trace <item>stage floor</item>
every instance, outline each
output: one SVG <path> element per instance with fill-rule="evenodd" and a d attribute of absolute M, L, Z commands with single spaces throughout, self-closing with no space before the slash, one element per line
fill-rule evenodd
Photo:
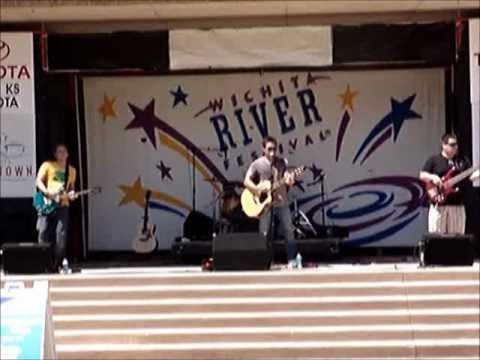
<path fill-rule="evenodd" d="M 390 263 L 353 264 L 349 263 L 317 264 L 310 268 L 288 270 L 277 264 L 270 271 L 204 272 L 199 266 L 127 267 L 82 268 L 73 274 L 1 275 L 1 283 L 24 281 L 27 287 L 37 280 L 49 280 L 51 306 L 56 348 L 59 359 L 341 359 L 456 359 L 471 360 L 480 358 L 480 265 L 478 261 L 471 266 L 447 267 L 419 267 L 417 263 L 394 262 Z"/>
<path fill-rule="evenodd" d="M 250 271 L 205 271 L 198 265 L 177 265 L 149 266 L 149 261 L 138 261 L 132 266 L 128 266 L 128 262 L 123 260 L 106 262 L 92 262 L 84 264 L 74 264 L 74 271 L 70 274 L 6 274 L 0 268 L 1 281 L 12 280 L 37 280 L 48 279 L 93 277 L 106 275 L 120 278 L 124 275 L 147 274 L 169 274 L 173 275 L 190 274 L 212 274 L 225 273 L 234 276 L 238 274 L 261 274 L 265 275 L 273 273 L 311 274 L 320 273 L 324 274 L 363 273 L 400 273 L 404 272 L 415 273 L 436 272 L 441 273 L 471 271 L 479 270 L 480 279 L 480 260 L 476 260 L 472 266 L 440 266 L 434 265 L 422 266 L 416 261 L 394 261 L 405 257 L 397 256 L 364 258 L 355 262 L 332 263 L 324 262 L 317 263 L 309 262 L 305 263 L 302 269 L 287 269 L 285 263 L 274 263 L 270 270 Z"/>

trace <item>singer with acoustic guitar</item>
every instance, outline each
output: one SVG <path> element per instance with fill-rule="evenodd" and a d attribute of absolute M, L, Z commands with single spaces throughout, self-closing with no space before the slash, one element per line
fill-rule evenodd
<path fill-rule="evenodd" d="M 446 134 L 441 139 L 442 145 L 442 149 L 441 153 L 433 156 L 428 159 L 420 172 L 420 179 L 425 182 L 426 189 L 430 202 L 428 221 L 428 230 L 430 233 L 451 234 L 465 234 L 465 229 L 466 218 L 464 205 L 465 189 L 467 180 L 473 181 L 480 177 L 480 173 L 478 168 L 471 167 L 469 159 L 458 155 L 458 146 L 457 137 L 452 134 Z"/>
<path fill-rule="evenodd" d="M 297 245 L 294 236 L 294 230 L 287 195 L 287 189 L 295 183 L 295 177 L 304 169 L 297 169 L 294 171 L 287 171 L 287 163 L 286 159 L 276 156 L 277 146 L 277 142 L 275 138 L 269 136 L 264 138 L 262 143 L 264 155 L 252 162 L 246 173 L 244 181 L 245 190 L 243 192 L 241 198 L 242 207 L 245 213 L 251 217 L 259 217 L 259 229 L 260 233 L 267 237 L 270 235 L 271 225 L 273 220 L 272 216 L 278 218 L 280 228 L 283 232 L 286 241 L 288 265 L 288 268 L 301 267 L 301 264 L 297 264 L 296 258 L 297 254 Z"/>

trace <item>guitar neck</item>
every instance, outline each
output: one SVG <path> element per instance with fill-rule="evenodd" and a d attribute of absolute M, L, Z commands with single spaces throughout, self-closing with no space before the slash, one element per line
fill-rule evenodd
<path fill-rule="evenodd" d="M 143 222 L 142 231 L 144 232 L 146 231 L 149 218 L 148 211 L 149 210 L 150 194 L 151 193 L 147 192 L 145 200 L 145 204 Z"/>
<path fill-rule="evenodd" d="M 276 190 L 287 183 L 285 177 L 282 177 L 278 182 L 274 183 L 273 187 L 272 188 L 273 191 Z M 297 168 L 293 171 L 293 173 L 295 178 L 297 178 L 301 172 L 304 171 L 304 167 L 302 166 Z M 299 174 L 297 174 L 298 172 Z"/>
<path fill-rule="evenodd" d="M 477 168 L 472 167 L 458 174 L 445 182 L 445 184 L 447 187 L 451 187 L 471 175 L 476 169 Z"/>
<path fill-rule="evenodd" d="M 272 191 L 278 190 L 280 188 L 286 183 L 285 179 L 282 178 L 281 180 L 275 183 L 274 184 L 272 187 Z"/>

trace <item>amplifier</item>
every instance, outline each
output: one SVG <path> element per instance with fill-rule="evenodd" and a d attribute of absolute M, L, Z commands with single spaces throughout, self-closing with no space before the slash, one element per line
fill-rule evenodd
<path fill-rule="evenodd" d="M 474 235 L 446 234 L 439 234 L 432 233 L 425 235 L 419 244 L 420 256 L 420 266 L 433 265 L 470 266 L 473 264 L 475 255 L 473 244 Z"/>
<path fill-rule="evenodd" d="M 47 273 L 53 271 L 53 255 L 51 243 L 4 243 L 2 247 L 3 259 L 3 269 L 6 274 L 26 274 Z"/>
<path fill-rule="evenodd" d="M 240 232 L 238 233 L 226 233 L 217 235 L 214 239 L 213 244 L 213 254 L 215 270 L 269 270 L 272 259 L 271 249 L 267 241 L 266 237 L 257 232 Z"/>

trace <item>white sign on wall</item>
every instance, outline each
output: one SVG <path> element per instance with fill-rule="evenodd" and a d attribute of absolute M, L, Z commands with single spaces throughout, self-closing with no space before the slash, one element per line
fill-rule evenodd
<path fill-rule="evenodd" d="M 423 204 L 423 187 L 418 178 L 419 170 L 427 158 L 438 151 L 438 141 L 444 130 L 444 73 L 442 69 L 382 71 L 280 72 L 140 77 L 93 77 L 84 79 L 85 116 L 87 125 L 89 186 L 102 186 L 102 194 L 90 199 L 90 225 L 89 248 L 93 250 L 130 250 L 143 217 L 146 190 L 151 190 L 150 219 L 159 229 L 159 249 L 168 249 L 175 237 L 181 235 L 182 225 L 192 209 L 192 168 L 195 161 L 196 209 L 211 217 L 219 186 L 216 181 L 242 181 L 249 163 L 261 153 L 261 139 L 268 134 L 278 138 L 280 152 L 294 165 L 305 165 L 309 168 L 290 194 L 313 221 L 321 223 L 321 213 L 324 208 L 327 223 L 345 226 L 350 229 L 350 240 L 353 245 L 394 246 L 413 246 L 426 230 L 426 213 Z M 326 199 L 320 193 L 320 180 L 325 175 Z"/>
<path fill-rule="evenodd" d="M 324 66 L 332 64 L 332 32 L 330 26 L 312 26 L 292 27 L 271 27 L 261 28 L 196 30 L 190 29 L 173 30 L 169 32 L 169 45 L 170 65 L 171 69 L 186 69 L 241 68 L 275 67 L 298 66 Z"/>
<path fill-rule="evenodd" d="M 35 136 L 34 72 L 33 57 L 33 33 L 0 33 L 0 197 L 31 197 L 33 192 L 36 166 Z"/>

